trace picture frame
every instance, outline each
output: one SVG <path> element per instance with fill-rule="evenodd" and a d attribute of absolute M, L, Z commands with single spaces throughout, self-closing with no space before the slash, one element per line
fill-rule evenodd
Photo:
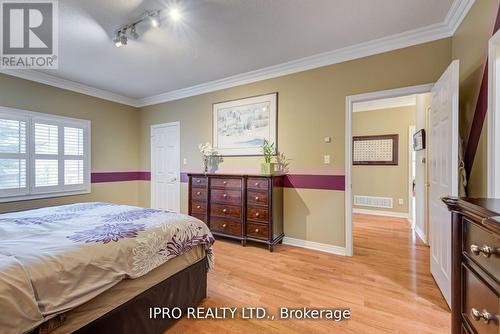
<path fill-rule="evenodd" d="M 216 103 L 213 104 L 213 127 L 212 136 L 213 146 L 221 156 L 259 156 L 263 155 L 261 146 L 265 138 L 274 145 L 275 155 L 277 151 L 277 122 L 278 100 L 278 92 L 269 94 Z"/>
<path fill-rule="evenodd" d="M 399 134 L 389 134 L 387 135 L 353 136 L 353 145 L 352 160 L 353 165 L 383 165 L 387 166 L 394 165 L 398 165 L 398 160 Z"/>
<path fill-rule="evenodd" d="M 413 135 L 413 147 L 414 151 L 420 151 L 425 149 L 426 147 L 426 136 L 425 129 L 422 129 L 418 131 Z"/>

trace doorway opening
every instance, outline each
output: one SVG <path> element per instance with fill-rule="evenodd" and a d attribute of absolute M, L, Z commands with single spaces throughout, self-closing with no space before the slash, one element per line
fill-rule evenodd
<path fill-rule="evenodd" d="M 417 86 L 350 96 L 346 97 L 346 149 L 345 153 L 346 171 L 345 209 L 346 215 L 346 255 L 353 256 L 353 204 L 356 200 L 353 195 L 354 189 L 354 162 L 364 160 L 355 155 L 362 145 L 355 146 L 353 134 L 354 105 L 370 101 L 400 97 L 417 94 L 417 101 L 428 99 L 427 103 L 422 103 L 417 109 L 416 120 L 426 119 L 425 126 L 421 127 L 416 121 L 416 131 L 428 129 L 418 142 L 426 148 L 416 153 L 415 190 L 415 230 L 424 242 L 428 242 L 429 246 L 427 259 L 430 263 L 430 271 L 446 302 L 451 305 L 451 245 L 450 213 L 441 200 L 444 196 L 459 196 L 459 136 L 458 132 L 459 78 L 459 61 L 454 59 L 435 84 Z M 385 161 L 386 165 L 397 165 L 399 145 L 394 144 L 398 136 L 394 135 L 392 141 L 386 136 L 374 144 L 367 144 L 375 153 L 362 155 L 365 161 Z M 390 208 L 391 203 L 386 199 L 376 200 L 377 205 L 383 204 Z M 419 212 L 424 212 L 423 218 L 419 216 Z M 413 239 L 411 247 L 415 248 L 415 243 Z M 362 242 L 367 239 L 357 239 Z M 397 203 L 402 203 L 398 198 Z"/>

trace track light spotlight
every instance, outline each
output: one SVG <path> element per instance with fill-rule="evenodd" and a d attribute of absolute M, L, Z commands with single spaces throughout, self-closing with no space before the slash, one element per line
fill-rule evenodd
<path fill-rule="evenodd" d="M 154 16 L 151 14 L 150 13 L 149 19 L 151 26 L 155 28 L 160 26 L 158 18 Z"/>
<path fill-rule="evenodd" d="M 117 36 L 113 39 L 113 43 L 114 41 L 116 47 L 126 46 L 128 43 L 128 39 L 126 35 L 121 31 L 120 31 L 115 35 Z"/>
<path fill-rule="evenodd" d="M 139 35 L 136 30 L 136 26 L 134 25 L 133 24 L 130 28 L 129 36 L 133 39 L 136 40 L 139 38 Z"/>

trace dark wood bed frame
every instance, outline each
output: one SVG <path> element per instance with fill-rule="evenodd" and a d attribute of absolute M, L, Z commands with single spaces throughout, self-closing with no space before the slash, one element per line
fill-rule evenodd
<path fill-rule="evenodd" d="M 101 333 L 110 334 L 164 333 L 177 319 L 164 318 L 150 319 L 149 311 L 151 307 L 161 307 L 170 308 L 179 307 L 184 311 L 189 307 L 196 307 L 207 295 L 207 279 L 208 263 L 207 256 L 201 260 L 159 283 L 97 319 L 74 332 L 78 334 L 97 334 Z"/>

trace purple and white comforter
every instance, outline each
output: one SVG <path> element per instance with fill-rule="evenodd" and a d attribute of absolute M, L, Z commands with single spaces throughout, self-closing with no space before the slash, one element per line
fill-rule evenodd
<path fill-rule="evenodd" d="M 207 226 L 196 218 L 172 212 L 106 203 L 93 202 L 38 209 L 0 215 L 0 327 L 3 333 L 20 333 L 31 329 L 47 319 L 71 309 L 88 301 L 126 278 L 138 278 L 171 259 L 201 245 L 205 247 L 210 266 L 214 265 L 211 247 L 214 239 Z"/>

